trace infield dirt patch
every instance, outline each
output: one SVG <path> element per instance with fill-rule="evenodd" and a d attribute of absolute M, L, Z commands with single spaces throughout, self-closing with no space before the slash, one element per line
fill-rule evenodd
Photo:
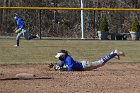
<path fill-rule="evenodd" d="M 0 66 L 0 93 L 140 93 L 140 63 L 124 63 L 120 64 L 116 63 L 109 63 L 104 66 L 100 68 L 90 71 L 70 72 L 64 72 L 49 70 L 48 65 L 44 64 L 45 65 L 19 65 L 13 66 L 15 65 L 7 66 Z M 16 78 L 16 75 L 20 73 L 29 73 L 34 75 L 37 77 L 49 77 L 47 78 L 29 79 L 23 80 L 25 79 L 10 79 L 12 78 Z M 4 78 L 10 78 L 8 79 L 4 80 L 6 79 Z"/>

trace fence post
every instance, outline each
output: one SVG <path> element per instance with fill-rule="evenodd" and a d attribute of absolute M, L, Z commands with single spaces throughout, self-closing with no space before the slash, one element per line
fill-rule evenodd
<path fill-rule="evenodd" d="M 41 10 L 39 10 L 39 14 L 40 26 L 40 30 L 39 28 L 40 32 L 40 41 L 42 36 L 41 31 L 41 26 L 42 28 L 41 23 L 42 23 L 41 16 Z"/>

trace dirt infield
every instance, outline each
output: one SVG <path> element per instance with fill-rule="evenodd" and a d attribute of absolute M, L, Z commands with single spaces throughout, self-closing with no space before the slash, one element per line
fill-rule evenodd
<path fill-rule="evenodd" d="M 63 72 L 50 70 L 48 69 L 48 65 L 28 65 L 4 66 L 0 66 L 0 93 L 140 93 L 140 63 L 126 63 L 118 64 L 109 63 L 104 66 L 98 69 L 90 71 L 74 72 Z M 15 76 L 18 74 L 19 76 L 19 73 L 24 73 L 32 74 L 36 76 L 36 78 L 24 79 L 19 79 Z"/>

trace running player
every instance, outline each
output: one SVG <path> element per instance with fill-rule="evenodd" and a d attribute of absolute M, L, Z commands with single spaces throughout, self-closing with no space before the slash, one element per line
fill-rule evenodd
<path fill-rule="evenodd" d="M 13 46 L 19 46 L 20 37 L 23 35 L 23 36 L 26 40 L 30 40 L 36 38 L 40 38 L 38 34 L 36 35 L 30 35 L 27 29 L 26 28 L 25 24 L 22 18 L 18 17 L 17 13 L 14 18 L 16 22 L 17 26 L 15 30 L 16 34 L 17 32 L 16 41 L 16 45 Z"/>

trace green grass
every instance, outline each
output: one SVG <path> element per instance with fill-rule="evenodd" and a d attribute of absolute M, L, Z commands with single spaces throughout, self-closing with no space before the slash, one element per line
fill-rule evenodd
<path fill-rule="evenodd" d="M 78 60 L 76 61 L 85 60 L 94 61 L 104 56 L 112 51 L 112 50 L 117 49 L 124 51 L 126 53 L 126 57 L 122 57 L 122 59 L 120 60 L 118 60 L 114 59 L 109 61 L 112 62 L 140 62 L 140 42 L 138 41 L 112 41 L 86 40 L 33 40 L 29 41 L 25 40 L 21 40 L 21 46 L 19 47 L 14 47 L 13 45 L 15 44 L 15 40 L 0 40 L 0 63 L 1 65 L 18 64 L 31 64 L 42 63 L 59 62 L 59 60 L 54 57 L 59 50 L 64 49 L 68 50 L 70 55 L 72 55 L 74 59 Z"/>

